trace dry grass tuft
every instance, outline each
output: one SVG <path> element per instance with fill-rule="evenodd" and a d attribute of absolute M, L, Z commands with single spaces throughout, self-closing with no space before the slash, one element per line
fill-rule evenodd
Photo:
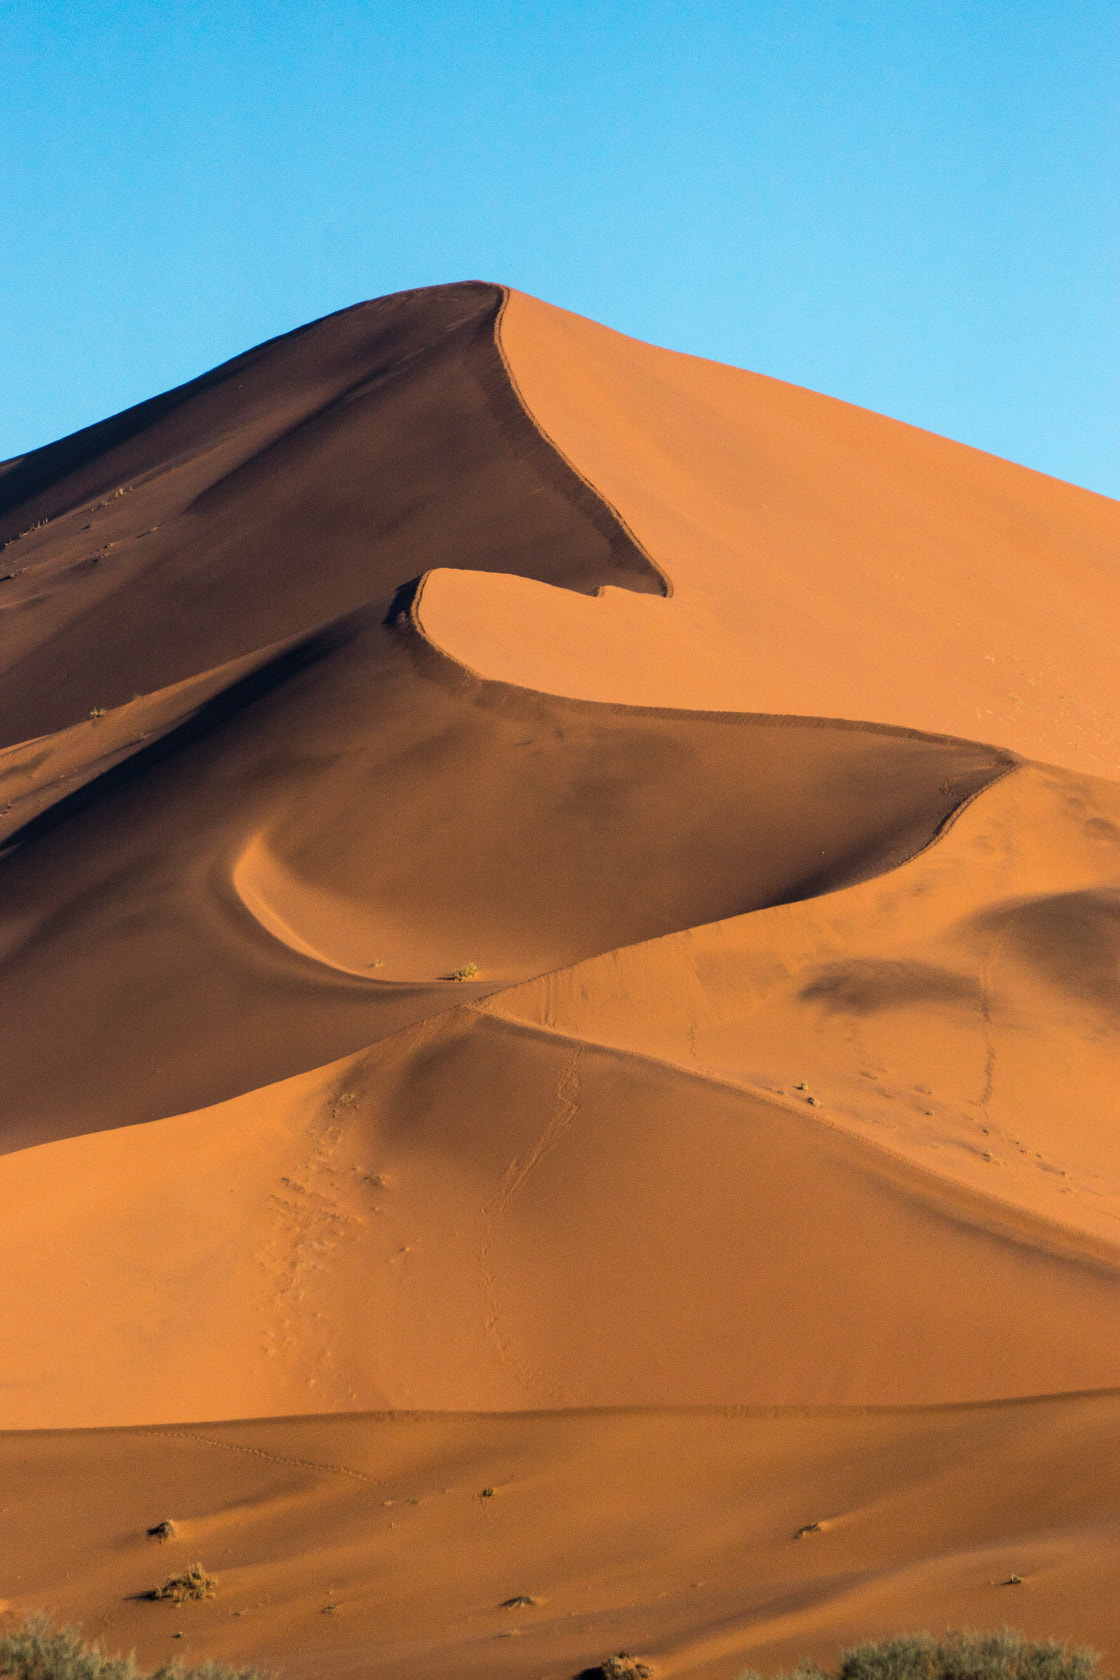
<path fill-rule="evenodd" d="M 176 1604 L 213 1597 L 219 1584 L 218 1578 L 207 1573 L 199 1561 L 184 1572 L 169 1577 L 162 1585 L 151 1590 L 149 1597 L 155 1600 L 169 1601 Z"/>

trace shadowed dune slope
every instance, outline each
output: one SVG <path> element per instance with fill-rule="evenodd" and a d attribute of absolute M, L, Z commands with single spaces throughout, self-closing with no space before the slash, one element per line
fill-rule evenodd
<path fill-rule="evenodd" d="M 434 566 L 521 571 L 566 588 L 592 590 L 607 583 L 660 592 L 662 579 L 588 488 L 544 442 L 511 389 L 493 334 L 505 292 L 494 284 L 467 283 L 396 295 L 343 311 L 259 347 L 189 384 L 8 465 L 0 479 L 0 740 L 9 743 L 75 723 L 95 707 L 111 707 L 325 623 L 384 596 Z"/>
<path fill-rule="evenodd" d="M 501 321 L 501 340 L 519 390 L 543 430 L 612 505 L 673 583 L 670 603 L 643 602 L 610 590 L 602 601 L 584 602 L 520 579 L 439 576 L 425 603 L 425 625 L 439 646 L 490 676 L 601 700 L 860 718 L 999 743 L 1022 754 L 1097 775 L 1120 775 L 1120 680 L 1112 646 L 1120 613 L 1120 505 L 1111 500 L 896 421 L 773 379 L 656 348 L 515 291 Z"/>

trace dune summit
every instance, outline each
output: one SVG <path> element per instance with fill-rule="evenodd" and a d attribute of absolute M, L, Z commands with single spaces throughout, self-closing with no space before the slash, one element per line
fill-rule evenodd
<path fill-rule="evenodd" d="M 133 1598 L 154 1566 L 147 1530 L 168 1515 L 227 1595 L 191 1609 L 190 1654 L 277 1663 L 294 1675 L 566 1677 L 625 1643 L 668 1673 L 716 1679 L 918 1623 L 1017 1624 L 1113 1647 L 1106 1581 L 1120 1533 L 1096 1486 L 1120 1386 L 1120 797 L 1114 628 L 1120 617 L 1120 513 L 1112 501 L 808 391 L 644 345 L 500 286 L 472 282 L 377 299 L 274 340 L 185 386 L 0 468 L 0 883 L 3 889 L 0 1092 L 0 1444 L 24 1514 L 0 1535 L 1 1588 L 15 1610 L 47 1602 L 155 1662 L 176 1654 L 160 1611 Z M 1008 1609 L 999 1583 L 1015 1573 L 1030 1586 Z"/>

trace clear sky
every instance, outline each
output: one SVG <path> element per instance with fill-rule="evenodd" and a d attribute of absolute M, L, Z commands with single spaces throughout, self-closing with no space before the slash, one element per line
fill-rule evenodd
<path fill-rule="evenodd" d="M 659 344 L 735 363 L 868 406 L 1112 495 L 1120 495 L 1120 5 L 1114 0 L 558 0 L 543 3 L 437 0 L 0 0 L 0 458 L 21 452 L 180 382 L 264 339 L 347 304 L 398 289 L 470 277 L 500 280 Z"/>

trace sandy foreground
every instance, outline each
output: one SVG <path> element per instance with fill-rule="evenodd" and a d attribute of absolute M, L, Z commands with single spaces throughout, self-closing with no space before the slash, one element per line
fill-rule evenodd
<path fill-rule="evenodd" d="M 750 1665 L 766 1669 L 899 1627 L 1016 1626 L 1042 1637 L 1061 1631 L 1117 1655 L 1114 1586 L 1120 1551 L 1115 1492 L 1120 1468 L 1120 1397 L 1110 1394 L 972 1407 L 843 1412 L 569 1411 L 558 1413 L 339 1416 L 154 1429 L 17 1434 L 0 1437 L 5 1493 L 2 1566 L 13 1601 L 45 1603 L 145 1660 L 267 1660 L 298 1676 L 367 1674 L 394 1680 L 503 1676 L 563 1680 L 612 1649 L 642 1650 L 662 1674 L 724 1680 Z M 215 1599 L 178 1608 L 139 1596 L 196 1554 L 221 1581 Z M 146 1538 L 146 1530 L 172 1516 L 179 1536 L 165 1545 Z"/>
<path fill-rule="evenodd" d="M 1114 1586 L 1120 1543 L 1120 692 L 1112 646 L 1120 613 L 1120 515 L 1112 501 L 808 391 L 650 347 L 501 287 L 470 283 L 378 299 L 262 346 L 200 380 L 0 468 L 0 1141 L 0 1593 L 10 1616 L 41 1606 L 147 1661 L 214 1656 L 307 1674 L 565 1680 L 620 1647 L 647 1655 L 659 1674 L 725 1680 L 892 1630 L 1013 1625 L 1120 1653 Z M 222 1579 L 215 1599 L 176 1610 L 141 1595 L 196 1557 Z"/>

